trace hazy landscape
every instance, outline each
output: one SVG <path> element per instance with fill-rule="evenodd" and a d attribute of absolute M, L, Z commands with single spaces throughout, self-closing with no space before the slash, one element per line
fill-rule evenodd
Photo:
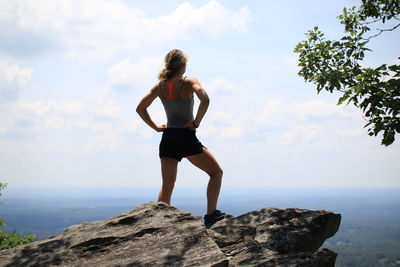
<path fill-rule="evenodd" d="M 325 242 L 324 246 L 338 253 L 337 266 L 400 266 L 400 189 L 386 188 L 343 188 L 339 187 L 325 188 L 290 188 L 286 187 L 260 188 L 239 188 L 227 187 L 222 189 L 219 204 L 219 208 L 225 212 L 234 215 L 238 215 L 266 207 L 288 208 L 293 207 L 308 209 L 329 209 L 342 214 L 342 221 L 341 226 L 337 234 Z M 41 188 L 37 187 L 9 187 L 4 190 L 2 198 L 3 203 L 0 207 L 0 217 L 9 224 L 3 228 L 7 232 L 16 231 L 23 234 L 36 234 L 39 239 L 44 239 L 61 232 L 68 226 L 88 221 L 101 220 L 121 213 L 149 201 L 155 201 L 159 188 L 108 188 L 102 187 L 84 188 L 72 187 L 68 188 L 54 187 Z M 172 204 L 178 208 L 188 211 L 195 215 L 204 216 L 206 202 L 205 193 L 206 188 L 191 188 L 177 187 L 172 198 Z"/>

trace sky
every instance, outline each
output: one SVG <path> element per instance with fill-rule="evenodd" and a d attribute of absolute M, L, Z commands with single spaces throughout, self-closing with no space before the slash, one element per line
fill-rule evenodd
<path fill-rule="evenodd" d="M 316 93 L 315 85 L 306 83 L 298 74 L 298 56 L 292 51 L 297 43 L 305 39 L 305 33 L 316 25 L 331 39 L 340 39 L 344 30 L 336 17 L 341 14 L 343 8 L 359 4 L 359 1 L 344 0 L 330 1 L 272 1 L 256 0 L 252 1 L 208 0 L 185 1 L 61 0 L 0 0 L 0 182 L 6 182 L 10 186 L 103 186 L 136 187 L 161 185 L 161 179 L 158 147 L 161 135 L 146 125 L 135 112 L 136 105 L 157 81 L 157 74 L 161 70 L 165 53 L 175 48 L 183 50 L 189 57 L 186 75 L 197 78 L 210 96 L 210 106 L 197 132 L 198 139 L 214 154 L 224 171 L 223 186 L 250 186 L 257 187 L 280 186 L 311 186 L 400 187 L 400 149 L 399 140 L 389 147 L 381 146 L 381 136 L 368 137 L 361 111 L 353 106 L 335 105 L 340 95 L 326 92 Z M 381 64 L 397 62 L 400 36 L 397 32 L 383 34 L 368 45 L 374 51 L 366 55 L 364 66 L 377 66 Z M 206 187 L 208 176 L 184 159 L 179 165 L 176 186 Z M 165 123 L 166 119 L 161 102 L 157 98 L 149 109 L 150 116 L 159 124 Z"/>

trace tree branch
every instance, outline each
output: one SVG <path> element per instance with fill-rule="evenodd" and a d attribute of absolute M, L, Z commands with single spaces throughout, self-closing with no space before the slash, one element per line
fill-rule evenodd
<path fill-rule="evenodd" d="M 361 23 L 361 25 L 366 25 L 370 24 L 375 23 L 381 20 L 382 19 L 376 19 L 372 21 L 365 21 L 365 23 Z"/>
<path fill-rule="evenodd" d="M 400 23 L 390 29 L 377 29 L 379 32 L 378 33 L 367 38 L 364 40 L 369 40 L 378 36 L 384 32 L 391 31 L 392 31 L 399 27 L 400 25 Z"/>

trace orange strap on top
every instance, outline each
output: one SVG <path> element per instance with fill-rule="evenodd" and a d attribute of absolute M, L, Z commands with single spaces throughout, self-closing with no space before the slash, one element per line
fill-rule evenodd
<path fill-rule="evenodd" d="M 176 81 L 172 82 L 169 82 L 165 80 L 165 82 L 169 90 L 169 95 L 168 93 L 167 99 L 173 99 L 173 90 L 172 90 L 174 85 Z"/>

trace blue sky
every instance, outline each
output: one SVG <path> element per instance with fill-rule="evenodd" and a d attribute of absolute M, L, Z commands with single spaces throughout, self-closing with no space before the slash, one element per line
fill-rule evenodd
<path fill-rule="evenodd" d="M 224 170 L 223 186 L 387 186 L 396 187 L 400 186 L 399 171 L 400 146 L 398 141 L 389 147 L 380 146 L 380 137 L 368 137 L 360 111 L 351 106 L 336 106 L 338 95 L 321 92 L 318 96 L 313 85 L 305 83 L 297 74 L 297 55 L 293 53 L 294 46 L 305 37 L 305 33 L 317 24 L 328 38 L 339 39 L 344 30 L 336 18 L 345 6 L 358 5 L 358 1 L 138 1 L 109 0 L 10 1 L 0 2 L 0 132 L 0 181 L 13 185 L 132 186 L 158 186 L 161 182 L 158 148 L 160 136 L 146 125 L 134 111 L 137 103 L 156 81 L 156 76 L 162 65 L 163 56 L 172 48 L 179 48 L 190 56 L 186 75 L 196 77 L 210 95 L 211 105 L 197 133 L 200 140 L 217 158 Z M 395 46 L 400 40 L 398 33 L 387 33 L 370 43 L 373 53 L 368 54 L 364 63 L 368 66 L 397 62 L 398 50 Z M 207 186 L 207 176 L 184 160 L 179 166 L 177 186 Z M 161 102 L 157 99 L 148 111 L 159 124 L 166 123 Z"/>

